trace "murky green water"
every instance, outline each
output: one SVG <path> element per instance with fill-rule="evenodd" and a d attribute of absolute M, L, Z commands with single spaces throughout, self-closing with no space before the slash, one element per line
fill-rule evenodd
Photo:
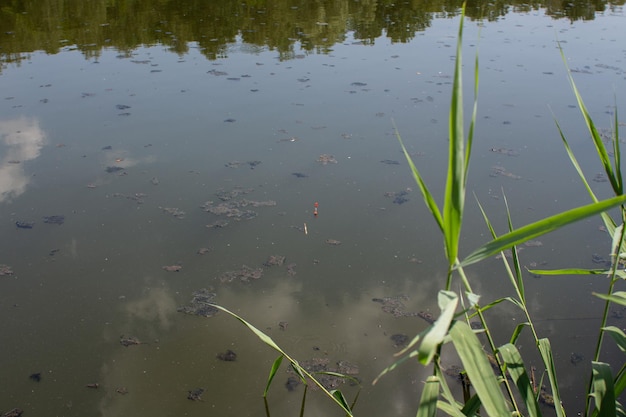
<path fill-rule="evenodd" d="M 433 18 L 430 11 L 412 12 L 407 31 L 394 33 L 392 6 L 380 5 L 373 19 L 339 6 L 251 7 L 212 15 L 216 10 L 141 8 L 127 15 L 121 8 L 85 10 L 65 5 L 83 20 L 47 16 L 37 7 L 2 18 L 18 25 L 0 39 L 3 62 L 0 80 L 0 263 L 11 267 L 12 275 L 0 276 L 0 413 L 19 406 L 29 416 L 265 415 L 261 395 L 275 354 L 226 314 L 203 318 L 177 312 L 200 287 L 214 291 L 216 301 L 250 320 L 299 360 L 318 358 L 357 364 L 363 387 L 356 410 L 358 416 L 413 415 L 428 370 L 409 364 L 372 387 L 371 380 L 394 359 L 393 333 L 416 334 L 428 325 L 419 318 L 386 314 L 373 299 L 406 294 L 405 311 L 436 312 L 436 293 L 444 284 L 443 246 L 436 226 L 425 209 L 393 133 L 393 119 L 436 196 L 443 190 L 447 145 L 447 116 L 458 18 Z M 561 145 L 552 115 L 556 115 L 589 177 L 601 171 L 583 127 L 555 40 L 560 40 L 579 87 L 600 128 L 609 128 L 613 104 L 624 102 L 624 13 L 614 6 L 590 20 L 553 19 L 543 11 L 497 13 L 499 20 L 467 22 L 465 36 L 466 90 L 470 98 L 472 61 L 478 45 L 480 60 L 480 104 L 470 185 L 501 233 L 505 230 L 504 189 L 517 226 L 588 201 Z M 526 286 L 540 331 L 552 340 L 568 412 L 579 412 L 585 400 L 581 393 L 589 371 L 586 362 L 571 364 L 572 351 L 591 359 L 602 305 L 590 293 L 607 289 L 602 278 L 528 278 Z M 594 267 L 592 253 L 607 255 L 609 243 L 595 218 L 541 239 L 544 246 L 524 248 L 522 263 L 535 262 L 547 268 Z M 498 260 L 472 268 L 476 291 L 489 301 L 511 291 Z M 293 415 L 299 411 L 302 388 L 287 392 L 287 369 L 280 370 L 270 395 L 271 415 Z M 488 239 L 488 233 L 471 198 L 462 249 L 467 253 Z M 512 307 L 504 306 L 491 318 L 503 344 L 519 318 Z M 308 398 L 307 416 L 340 414 L 315 391 Z M 224 282 L 243 266 L 264 269 L 260 279 Z M 206 212 L 222 203 L 239 202 L 240 218 Z M 24 18 L 50 23 L 28 32 L 17 24 Z M 619 367 L 624 360 L 610 347 L 604 359 Z M 224 362 L 216 357 L 229 349 L 238 353 L 236 362 Z M 188 401 L 188 391 L 204 387 L 203 401 Z M 286 257 L 284 265 L 264 266 L 272 254 Z M 63 225 L 44 223 L 44 216 L 64 215 Z M 123 347 L 121 337 L 136 337 L 142 344 Z M 593 182 L 599 194 L 609 196 L 609 185 Z M 32 229 L 18 228 L 15 222 L 34 222 Z M 161 267 L 182 266 L 180 272 L 168 272 Z M 530 341 L 522 341 L 522 352 L 531 351 Z M 343 386 L 350 399 L 357 389 Z M 40 383 L 28 378 L 40 371 Z M 227 220 L 225 227 L 206 227 Z M 552 17 L 567 12 L 550 10 Z"/>

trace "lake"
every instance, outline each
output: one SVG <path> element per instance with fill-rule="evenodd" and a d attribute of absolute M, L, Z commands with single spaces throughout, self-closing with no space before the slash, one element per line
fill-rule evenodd
<path fill-rule="evenodd" d="M 272 1 L 267 2 L 47 1 L 19 3 L 0 1 L 0 333 L 0 414 L 19 407 L 26 416 L 136 416 L 169 415 L 266 416 L 262 395 L 271 365 L 278 355 L 232 317 L 202 307 L 207 299 L 232 310 L 268 334 L 289 354 L 315 369 L 348 371 L 362 383 L 355 416 L 414 415 L 423 383 L 432 370 L 410 362 L 371 385 L 400 349 L 402 335 L 411 337 L 427 328 L 429 314 L 438 317 L 437 292 L 445 286 L 446 262 L 441 234 L 424 203 L 394 133 L 394 123 L 433 194 L 440 200 L 446 183 L 448 119 L 460 5 L 354 1 L 326 2 Z M 598 196 L 612 195 L 568 81 L 559 43 L 587 107 L 602 132 L 610 135 L 615 106 L 623 110 L 626 85 L 625 15 L 622 4 L 478 4 L 468 8 L 463 43 L 466 119 L 471 114 L 474 58 L 479 58 L 479 105 L 461 247 L 463 257 L 491 238 L 475 200 L 480 201 L 498 233 L 507 232 L 505 195 L 516 227 L 591 201 L 560 141 L 557 120 Z M 550 337 L 567 412 L 581 413 L 603 305 L 592 293 L 608 291 L 604 276 L 536 276 L 525 274 L 526 291 L 540 337 Z M 540 238 L 521 252 L 521 265 L 546 269 L 595 267 L 610 255 L 610 242 L 597 217 Z M 475 290 L 485 303 L 513 293 L 500 259 L 494 259 L 467 268 Z M 284 361 L 268 394 L 271 415 L 296 415 L 304 392 Z M 485 315 L 498 343 L 505 343 L 523 315 L 505 302 Z M 308 391 L 306 416 L 341 415 L 341 411 L 318 391 Z M 608 340 L 602 358 L 617 370 L 624 364 L 623 354 Z M 541 363 L 527 334 L 517 344 L 530 367 Z M 624 310 L 613 307 L 609 324 L 625 328 Z M 343 382 L 338 386 L 351 401 L 359 388 Z M 450 368 L 460 363 L 449 348 L 441 360 Z M 187 399 L 201 387 L 200 402 Z"/>

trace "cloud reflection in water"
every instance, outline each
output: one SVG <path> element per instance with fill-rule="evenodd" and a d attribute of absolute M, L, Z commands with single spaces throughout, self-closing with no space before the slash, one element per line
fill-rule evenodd
<path fill-rule="evenodd" d="M 39 126 L 38 121 L 32 118 L 21 117 L 13 120 L 0 121 L 0 142 L 4 149 L 2 153 L 4 155 L 0 160 L 0 202 L 7 201 L 17 197 L 25 191 L 30 179 L 26 173 L 22 164 L 23 162 L 37 158 L 40 154 L 40 152 L 45 143 L 45 133 Z"/>

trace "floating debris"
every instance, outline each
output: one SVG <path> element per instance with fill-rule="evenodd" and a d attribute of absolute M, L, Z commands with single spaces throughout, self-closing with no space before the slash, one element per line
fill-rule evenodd
<path fill-rule="evenodd" d="M 124 168 L 117 166 L 109 166 L 105 168 L 105 171 L 108 173 L 113 173 L 121 171 L 125 170 L 124 169 Z"/>
<path fill-rule="evenodd" d="M 236 361 L 237 357 L 237 354 L 233 351 L 229 349 L 226 352 L 220 353 L 217 356 L 218 359 L 229 362 Z"/>
<path fill-rule="evenodd" d="M 489 175 L 493 177 L 500 176 L 502 176 L 514 179 L 521 179 L 522 177 L 511 173 L 507 171 L 504 167 L 500 166 L 493 166 L 490 174 Z"/>
<path fill-rule="evenodd" d="M 295 263 L 291 263 L 287 265 L 287 272 L 290 277 L 292 277 L 296 275 L 296 271 L 295 270 L 296 265 Z"/>
<path fill-rule="evenodd" d="M 292 175 L 296 177 L 297 178 L 306 178 L 309 176 L 307 175 L 299 172 L 295 172 L 290 175 Z"/>
<path fill-rule="evenodd" d="M 205 390 L 204 388 L 195 388 L 197 389 L 190 390 L 189 389 L 188 394 L 187 398 L 190 400 L 197 401 L 202 401 L 201 397 Z"/>
<path fill-rule="evenodd" d="M 32 229 L 35 223 L 34 222 L 24 221 L 16 221 L 15 223 L 17 228 L 28 229 Z"/>
<path fill-rule="evenodd" d="M 409 336 L 405 334 L 395 334 L 390 337 L 390 338 L 394 343 L 394 347 L 398 348 L 403 347 L 404 347 L 408 344 L 409 340 Z"/>
<path fill-rule="evenodd" d="M 55 224 L 59 225 L 63 224 L 65 219 L 63 215 L 54 215 L 50 216 L 44 216 L 43 218 L 43 222 L 49 224 Z"/>
<path fill-rule="evenodd" d="M 257 280 L 262 277 L 263 269 L 261 268 L 253 268 L 243 265 L 241 269 L 233 271 L 229 271 L 224 273 L 220 275 L 218 279 L 223 283 L 229 283 L 238 280 L 244 282 L 248 282 L 252 280 Z"/>
<path fill-rule="evenodd" d="M 236 220 L 248 220 L 256 217 L 259 214 L 253 210 L 243 209 L 249 207 L 253 208 L 270 206 L 275 206 L 276 202 L 272 200 L 264 201 L 256 201 L 243 198 L 237 199 L 240 195 L 244 195 L 253 191 L 253 189 L 248 189 L 236 188 L 230 191 L 220 190 L 215 195 L 223 202 L 219 203 L 215 203 L 211 201 L 206 202 L 200 207 L 204 210 L 215 215 L 227 217 Z"/>
<path fill-rule="evenodd" d="M 420 313 L 414 312 L 407 312 L 404 302 L 409 300 L 409 297 L 406 295 L 399 295 L 397 296 L 392 296 L 380 298 L 373 298 L 372 301 L 382 304 L 381 308 L 384 312 L 392 314 L 395 317 L 414 317 L 419 316 Z M 426 313 L 422 313 L 425 315 Z"/>
<path fill-rule="evenodd" d="M 392 202 L 399 205 L 403 204 L 409 201 L 411 201 L 406 197 L 412 189 L 408 188 L 407 189 L 396 192 L 387 192 L 383 195 L 388 198 L 393 198 Z"/>
<path fill-rule="evenodd" d="M 288 326 L 288 322 L 284 321 L 280 321 L 278 324 L 281 331 L 286 331 Z"/>
<path fill-rule="evenodd" d="M 110 195 L 112 196 L 110 197 L 120 198 L 125 198 L 129 200 L 135 201 L 138 204 L 143 204 L 145 201 L 146 196 L 147 198 L 147 194 L 141 193 L 126 194 L 122 193 L 114 193 Z"/>
<path fill-rule="evenodd" d="M 217 220 L 216 222 L 209 224 L 206 225 L 207 228 L 222 228 L 228 226 L 229 222 L 225 220 Z"/>
<path fill-rule="evenodd" d="M 342 242 L 338 240 L 332 239 L 328 239 L 324 242 L 326 243 L 333 246 L 337 246 L 342 244 Z"/>
<path fill-rule="evenodd" d="M 14 272 L 10 266 L 2 264 L 0 264 L 0 276 L 4 276 L 13 275 Z"/>
<path fill-rule="evenodd" d="M 92 389 L 98 389 L 99 387 L 99 383 L 89 383 L 85 385 L 87 386 L 85 387 Z"/>
<path fill-rule="evenodd" d="M 41 372 L 36 372 L 38 373 L 31 373 L 33 374 L 29 375 L 29 379 L 36 382 L 40 382 L 42 378 L 42 376 Z"/>
<path fill-rule="evenodd" d="M 570 362 L 575 365 L 576 365 L 584 360 L 584 356 L 582 354 L 574 352 L 572 352 L 570 356 Z"/>
<path fill-rule="evenodd" d="M 116 391 L 118 394 L 125 395 L 129 393 L 128 389 L 125 387 L 120 387 L 116 389 Z"/>
<path fill-rule="evenodd" d="M 525 242 L 524 241 L 524 246 L 529 247 L 539 247 L 543 246 L 543 242 L 542 242 L 538 240 L 530 240 Z"/>
<path fill-rule="evenodd" d="M 179 307 L 176 311 L 188 314 L 204 317 L 212 317 L 220 311 L 211 304 L 216 296 L 217 295 L 206 288 L 202 288 L 192 293 L 193 297 L 187 305 Z"/>
<path fill-rule="evenodd" d="M 168 272 L 178 272 L 182 270 L 183 269 L 182 265 L 174 264 L 176 265 L 162 266 L 162 269 Z"/>
<path fill-rule="evenodd" d="M 159 209 L 160 209 L 164 212 L 178 219 L 183 219 L 186 213 L 178 208 L 160 207 L 159 205 Z"/>
<path fill-rule="evenodd" d="M 491 152 L 507 156 L 518 156 L 519 154 L 518 152 L 511 149 L 503 148 L 489 148 L 490 152 Z"/>
<path fill-rule="evenodd" d="M 380 161 L 381 163 L 389 165 L 400 165 L 400 162 L 396 160 L 385 159 Z"/>
<path fill-rule="evenodd" d="M 284 264 L 285 260 L 285 256 L 275 255 L 270 255 L 267 260 L 263 263 L 263 265 L 268 267 L 275 266 L 280 266 Z"/>
<path fill-rule="evenodd" d="M 157 177 L 152 177 L 151 181 L 150 181 L 154 186 L 159 185 L 160 182 L 159 181 Z"/>
<path fill-rule="evenodd" d="M 327 154 L 323 154 L 318 157 L 317 162 L 323 164 L 321 165 L 326 165 L 330 163 L 334 163 L 334 164 L 338 163 L 334 156 Z"/>
<path fill-rule="evenodd" d="M 247 164 L 249 165 L 250 169 L 254 169 L 254 168 L 262 163 L 261 161 L 255 160 L 253 161 L 248 161 Z"/>
<path fill-rule="evenodd" d="M 210 250 L 212 249 L 204 247 L 199 249 L 198 249 L 196 253 L 200 255 L 205 255 L 212 251 Z"/>
<path fill-rule="evenodd" d="M 125 347 L 143 344 L 141 341 L 134 337 L 123 337 L 123 335 L 120 339 L 120 344 Z"/>
<path fill-rule="evenodd" d="M 118 104 L 117 106 L 116 104 L 116 109 L 120 110 L 124 110 L 129 109 L 132 107 L 128 105 Z"/>
<path fill-rule="evenodd" d="M 285 384 L 285 386 L 289 392 L 292 392 L 299 386 L 301 382 L 300 378 L 289 376 Z"/>
<path fill-rule="evenodd" d="M 23 414 L 23 410 L 18 408 L 14 408 L 1 415 L 3 416 L 1 417 L 19 417 Z"/>
<path fill-rule="evenodd" d="M 602 183 L 607 182 L 608 180 L 605 173 L 597 173 L 592 180 L 595 182 Z"/>

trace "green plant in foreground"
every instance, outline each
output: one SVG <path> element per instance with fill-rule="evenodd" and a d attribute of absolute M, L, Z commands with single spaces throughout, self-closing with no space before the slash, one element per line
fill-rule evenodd
<path fill-rule="evenodd" d="M 467 141 L 464 136 L 461 51 L 464 13 L 464 7 L 460 18 L 449 123 L 449 159 L 443 209 L 439 207 L 407 151 L 397 130 L 396 134 L 425 202 L 443 235 L 445 252 L 448 260 L 447 278 L 444 289 L 439 292 L 438 299 L 441 315 L 431 326 L 416 336 L 400 354 L 401 358 L 380 373 L 374 382 L 406 361 L 414 358 L 424 365 L 433 365 L 433 373 L 425 382 L 417 410 L 417 417 L 435 416 L 439 412 L 454 416 L 471 416 L 484 413 L 493 416 L 527 415 L 533 417 L 542 415 L 539 402 L 552 402 L 558 417 L 566 415 L 561 399 L 550 341 L 538 335 L 527 308 L 522 269 L 515 246 L 585 218 L 601 215 L 612 242 L 613 261 L 610 270 L 563 269 L 555 271 L 531 271 L 544 274 L 606 274 L 609 278 L 608 293 L 597 296 L 606 301 L 586 396 L 585 416 L 626 416 L 617 398 L 626 390 L 626 364 L 614 376 L 608 363 L 599 362 L 604 333 L 609 334 L 622 351 L 626 352 L 626 336 L 622 330 L 606 325 L 610 302 L 626 306 L 626 292 L 614 291 L 615 283 L 626 278 L 626 272 L 618 268 L 626 258 L 624 218 L 626 214 L 621 171 L 617 114 L 615 120 L 612 161 L 586 108 L 570 74 L 569 79 L 595 146 L 616 196 L 602 201 L 596 198 L 570 149 L 558 122 L 557 127 L 568 154 L 592 199 L 592 203 L 557 214 L 515 229 L 507 207 L 509 231 L 501 236 L 497 236 L 485 212 L 478 202 L 493 239 L 475 250 L 463 259 L 459 259 L 459 243 L 463 220 L 467 180 L 477 108 L 478 74 L 478 55 L 475 62 L 474 104 Z M 482 305 L 464 271 L 465 267 L 486 259 L 507 249 L 512 249 L 512 263 L 503 258 L 504 266 L 513 289 L 513 295 Z M 354 403 L 349 405 L 340 391 L 327 390 L 269 337 L 244 319 L 222 307 L 215 306 L 241 321 L 266 344 L 281 354 L 273 364 L 264 394 L 264 398 L 284 357 L 303 381 L 312 381 L 350 417 Z M 522 311 L 526 319 L 513 329 L 508 343 L 497 347 L 483 313 L 503 302 L 511 303 Z M 464 371 L 475 394 L 465 388 L 463 401 L 456 400 L 446 381 L 439 361 L 442 345 L 451 342 L 462 363 Z M 537 388 L 515 344 L 526 327 L 530 330 L 543 365 L 541 382 L 545 379 L 551 393 L 540 383 Z M 498 371 L 494 372 L 477 332 L 484 335 Z M 605 211 L 618 206 L 622 218 L 619 226 Z M 484 329 L 477 331 L 470 328 L 467 321 L 474 316 L 480 319 Z M 459 278 L 464 292 L 460 295 L 451 291 L 454 278 Z M 305 389 L 301 411 L 303 415 L 306 396 Z"/>

